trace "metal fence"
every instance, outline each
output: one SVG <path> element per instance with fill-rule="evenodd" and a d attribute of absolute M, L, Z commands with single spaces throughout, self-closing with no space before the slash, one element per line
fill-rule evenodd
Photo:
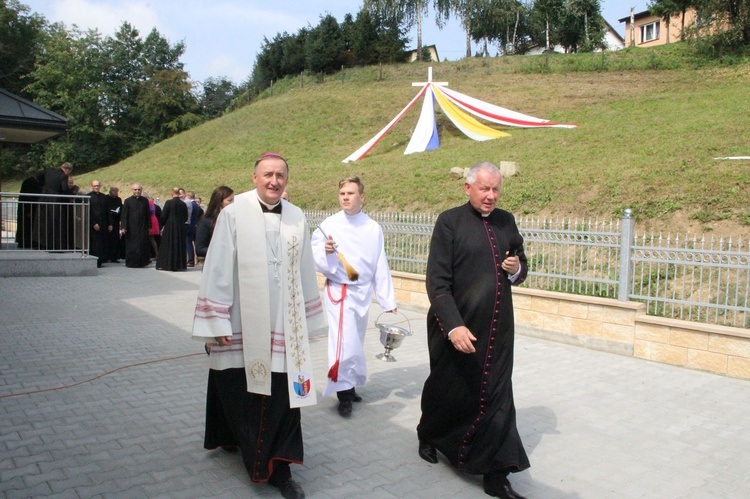
<path fill-rule="evenodd" d="M 745 328 L 750 328 L 750 241 L 729 237 L 636 233 L 631 210 L 625 210 L 622 220 L 603 220 L 545 219 L 530 217 L 521 217 L 517 219 L 529 265 L 529 273 L 525 285 L 532 288 L 561 292 L 644 302 L 650 315 Z M 436 215 L 414 214 L 369 213 L 370 217 L 382 225 L 390 266 L 394 270 L 420 274 L 425 273 L 431 235 Z M 306 211 L 309 224 L 313 230 L 334 211 Z"/>
<path fill-rule="evenodd" d="M 548 219 L 521 217 L 517 219 L 529 265 L 529 273 L 525 285 L 532 288 L 561 292 L 644 302 L 650 315 L 745 328 L 750 328 L 750 241 L 731 237 L 636 233 L 631 211 L 626 209 L 621 220 L 600 220 Z M 16 193 L 0 193 L 3 250 L 37 249 L 88 254 L 89 196 L 54 196 L 36 195 L 35 200 L 28 200 Z M 435 214 L 370 213 L 371 217 L 382 226 L 390 266 L 394 270 L 418 274 L 425 274 L 431 236 L 436 218 Z M 334 211 L 305 211 L 312 231 Z"/>
<path fill-rule="evenodd" d="M 3 251 L 16 251 L 39 250 L 64 253 L 79 253 L 83 256 L 89 254 L 89 216 L 90 198 L 86 196 L 36 194 L 30 195 L 14 193 L 0 193 L 1 247 Z"/>
<path fill-rule="evenodd" d="M 370 217 L 381 225 L 384 235 L 384 243 L 390 266 L 392 270 L 420 274 L 425 274 L 430 241 L 435 221 L 437 217 L 433 214 L 368 213 Z M 311 230 L 316 229 L 323 220 L 336 212 L 306 210 L 305 213 Z"/>

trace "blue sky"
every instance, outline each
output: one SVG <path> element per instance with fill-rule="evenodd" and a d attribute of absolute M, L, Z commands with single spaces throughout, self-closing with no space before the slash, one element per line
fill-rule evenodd
<path fill-rule="evenodd" d="M 295 33 L 303 26 L 318 24 L 321 15 L 330 13 L 341 23 L 346 13 L 356 14 L 363 2 L 354 0 L 149 0 L 20 0 L 26 5 L 52 22 L 64 22 L 69 28 L 74 24 L 83 29 L 96 28 L 104 35 L 113 35 L 123 21 L 128 21 L 145 35 L 154 27 L 173 44 L 182 40 L 187 46 L 182 60 L 193 81 L 203 81 L 209 77 L 225 76 L 238 84 L 248 77 L 264 36 L 270 38 L 281 32 Z M 465 34 L 457 21 L 451 21 L 440 31 L 434 24 L 434 18 L 426 18 L 423 27 L 423 44 L 436 44 L 441 59 L 457 60 L 465 54 Z M 647 9 L 648 0 L 601 0 L 602 12 L 606 20 L 624 36 L 624 25 L 617 20 L 629 16 L 631 6 L 639 12 Z M 411 38 L 411 49 L 416 46 L 416 28 L 407 35 Z"/>

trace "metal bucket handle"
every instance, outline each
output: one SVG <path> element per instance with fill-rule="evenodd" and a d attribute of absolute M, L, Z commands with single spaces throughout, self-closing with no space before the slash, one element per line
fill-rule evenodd
<path fill-rule="evenodd" d="M 396 316 L 400 315 L 402 316 L 406 319 L 408 327 L 408 331 L 409 335 L 413 334 L 411 327 L 409 318 L 403 313 L 403 312 L 399 311 L 395 314 Z M 380 323 L 379 322 L 380 317 L 384 314 L 389 313 L 388 311 L 382 311 L 378 316 L 374 322 L 376 326 Z"/>

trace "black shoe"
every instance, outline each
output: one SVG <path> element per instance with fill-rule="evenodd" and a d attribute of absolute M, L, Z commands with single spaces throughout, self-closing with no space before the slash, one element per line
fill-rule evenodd
<path fill-rule="evenodd" d="M 494 497 L 498 497 L 502 499 L 525 499 L 523 495 L 518 494 L 512 487 L 506 476 L 496 473 L 484 475 L 483 482 L 484 490 L 486 494 Z"/>
<path fill-rule="evenodd" d="M 360 402 L 363 400 L 362 397 L 357 394 L 355 388 L 353 387 L 347 390 L 337 391 L 337 397 L 340 402 L 346 400 L 354 402 Z"/>
<path fill-rule="evenodd" d="M 496 497 L 503 499 L 525 499 L 525 497 L 519 494 L 512 488 L 510 484 L 504 484 L 499 487 L 495 487 L 491 488 L 485 487 L 484 490 L 486 494 L 491 496 Z"/>
<path fill-rule="evenodd" d="M 286 499 L 305 499 L 305 494 L 303 490 L 299 484 L 291 478 L 285 480 L 277 483 L 269 480 L 270 485 L 280 490 L 282 496 Z"/>
<path fill-rule="evenodd" d="M 349 400 L 343 400 L 345 401 L 340 401 L 338 408 L 338 410 L 339 414 L 343 417 L 347 417 L 351 415 L 352 411 L 352 402 Z"/>
<path fill-rule="evenodd" d="M 435 448 L 429 444 L 421 441 L 419 441 L 418 453 L 421 458 L 426 461 L 434 464 L 438 462 L 437 453 Z"/>
<path fill-rule="evenodd" d="M 240 450 L 238 446 L 234 445 L 226 445 L 224 446 L 220 446 L 221 451 L 228 454 L 235 454 L 239 453 Z"/>

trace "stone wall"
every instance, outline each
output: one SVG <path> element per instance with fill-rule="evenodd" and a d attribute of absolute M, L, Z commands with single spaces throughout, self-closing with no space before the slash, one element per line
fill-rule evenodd
<path fill-rule="evenodd" d="M 750 379 L 750 330 L 648 316 L 644 304 L 635 302 L 621 302 L 616 300 L 530 289 L 520 286 L 513 288 L 515 322 L 518 333 L 633 357 L 711 372 L 737 378 Z M 430 304 L 425 293 L 425 276 L 393 271 L 393 279 L 398 305 L 426 312 Z M 324 281 L 319 277 L 321 286 Z"/>

